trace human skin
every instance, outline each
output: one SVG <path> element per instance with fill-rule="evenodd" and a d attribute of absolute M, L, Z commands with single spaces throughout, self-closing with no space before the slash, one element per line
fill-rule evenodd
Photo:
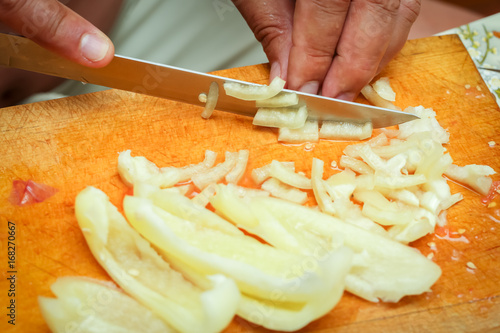
<path fill-rule="evenodd" d="M 271 78 L 279 76 L 287 81 L 288 88 L 314 94 L 319 93 L 325 96 L 353 100 L 359 92 L 395 55 L 404 45 L 411 27 L 418 15 L 420 8 L 420 0 L 257 0 L 251 1 L 233 0 L 257 38 L 261 42 L 271 64 Z"/>
<path fill-rule="evenodd" d="M 114 54 L 113 44 L 105 34 L 109 32 L 118 14 L 122 0 L 68 0 L 64 1 L 50 0 L 0 0 L 0 31 L 17 33 L 29 38 L 46 48 L 51 50 L 71 60 L 89 67 L 103 67 L 110 62 Z M 63 79 L 9 68 L 0 68 L 0 107 L 12 105 L 33 94 L 39 92 L 48 91 L 63 82 Z M 99 43 L 91 43 L 92 39 L 102 40 L 102 48 L 98 47 Z"/>

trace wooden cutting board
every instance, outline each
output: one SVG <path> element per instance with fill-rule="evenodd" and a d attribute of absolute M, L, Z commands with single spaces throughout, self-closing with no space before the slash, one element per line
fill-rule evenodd
<path fill-rule="evenodd" d="M 2 278 L 0 282 L 1 307 L 0 332 L 48 332 L 37 305 L 37 295 L 51 295 L 49 287 L 59 276 L 76 275 L 108 280 L 108 276 L 92 257 L 74 216 L 74 201 L 76 194 L 90 184 L 108 193 L 114 205 L 120 206 L 126 189 L 120 180 L 116 168 L 118 152 L 131 148 L 133 155 L 142 155 L 162 166 L 180 166 L 201 161 L 207 148 L 220 153 L 246 148 L 250 150 L 249 170 L 269 163 L 272 159 L 296 161 L 297 167 L 308 175 L 313 157 L 322 158 L 328 166 L 332 160 L 338 161 L 347 142 L 320 142 L 311 146 L 278 144 L 275 130 L 254 127 L 249 118 L 218 112 L 209 120 L 200 118 L 201 108 L 121 91 L 111 90 L 92 94 L 8 108 L 0 110 L 0 174 L 1 266 Z M 489 208 L 482 204 L 480 196 L 456 184 L 451 184 L 453 193 L 462 192 L 465 200 L 448 210 L 448 225 L 412 244 L 426 256 L 433 251 L 435 260 L 442 268 L 443 274 L 429 293 L 404 299 L 396 304 L 373 304 L 346 293 L 340 303 L 331 313 L 307 326 L 303 331 L 318 332 L 437 332 L 500 331 L 500 205 Z M 432 108 L 438 113 L 437 120 L 451 132 L 450 144 L 446 146 L 457 165 L 486 164 L 500 172 L 500 111 L 457 36 L 443 36 L 410 41 L 381 75 L 389 77 L 397 95 L 396 105 L 403 107 L 421 105 Z M 7 199 L 15 179 L 32 180 L 57 188 L 59 193 L 42 203 L 21 207 L 13 206 Z M 10 286 L 7 262 L 7 241 L 8 221 L 15 222 L 16 229 L 15 298 L 7 297 Z M 268 65 L 259 65 L 220 71 L 220 75 L 262 83 L 267 83 Z M 227 330 L 231 332 L 265 331 L 236 317 Z M 7 308 L 11 299 L 16 301 L 16 326 L 8 325 Z M 431 250 L 428 242 L 435 242 L 436 251 Z M 477 269 L 468 268 L 467 262 L 475 263 Z M 498 146 L 490 147 L 489 141 L 496 141 Z"/>

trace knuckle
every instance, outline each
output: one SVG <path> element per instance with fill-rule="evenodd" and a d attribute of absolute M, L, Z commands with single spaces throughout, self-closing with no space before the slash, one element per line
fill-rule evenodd
<path fill-rule="evenodd" d="M 42 38 L 49 43 L 57 41 L 58 36 L 61 32 L 61 28 L 64 22 L 67 18 L 67 11 L 65 11 L 63 5 L 56 1 L 57 2 L 47 2 L 41 3 L 34 9 L 33 14 L 29 19 L 29 23 L 33 31 L 37 37 Z"/>
<path fill-rule="evenodd" d="M 282 25 L 278 22 L 268 23 L 270 22 L 263 22 L 263 23 L 255 25 L 253 31 L 256 38 L 263 46 L 265 49 L 275 41 L 282 38 L 285 38 L 288 30 L 282 27 Z"/>
<path fill-rule="evenodd" d="M 393 15 L 397 13 L 400 7 L 401 1 L 402 0 L 367 0 L 367 2 L 375 7 L 376 9 L 386 13 L 393 14 Z"/>
<path fill-rule="evenodd" d="M 66 8 L 63 4 L 55 0 L 35 1 L 25 0 L 0 0 L 0 17 L 12 21 L 17 22 L 17 28 L 21 34 L 29 38 L 38 38 L 47 42 L 51 42 L 55 41 L 61 32 L 61 28 L 68 15 Z"/>
<path fill-rule="evenodd" d="M 392 33 L 388 30 L 398 21 L 398 18 L 401 14 L 402 5 L 400 0 L 365 0 L 365 4 L 367 5 L 367 12 L 371 14 L 370 17 L 360 22 L 359 31 L 361 35 L 360 38 L 368 44 L 369 40 L 381 38 L 384 39 Z"/>
<path fill-rule="evenodd" d="M 401 7 L 400 9 L 402 17 L 407 20 L 411 24 L 415 22 L 420 12 L 421 5 L 421 1 L 419 0 L 403 0 L 401 3 Z"/>
<path fill-rule="evenodd" d="M 27 2 L 26 1 L 12 0 L 0 0 L 0 16 L 6 17 L 9 16 L 14 16 L 21 11 L 21 9 L 25 6 Z"/>
<path fill-rule="evenodd" d="M 52 41 L 57 39 L 62 29 L 63 23 L 67 20 L 68 14 L 67 12 L 60 9 L 59 9 L 57 13 L 50 18 L 47 23 L 42 30 L 44 30 L 45 35 L 47 39 Z"/>
<path fill-rule="evenodd" d="M 317 45 L 316 44 L 312 45 L 308 45 L 308 47 L 303 50 L 306 56 L 313 59 L 316 59 L 316 61 L 324 61 L 331 62 L 333 56 L 335 52 L 335 45 L 325 45 L 321 44 Z"/>
<path fill-rule="evenodd" d="M 337 61 L 342 64 L 349 68 L 359 75 L 367 77 L 374 74 L 380 62 L 381 58 L 380 53 L 372 53 L 360 52 L 363 48 L 359 45 L 349 48 L 345 47 L 339 50 L 339 52 L 336 57 L 338 58 Z"/>
<path fill-rule="evenodd" d="M 322 12 L 328 15 L 336 15 L 340 13 L 344 14 L 348 8 L 351 2 L 351 0 L 336 0 L 330 1 L 326 0 L 311 0 L 311 3 L 316 10 L 320 12 Z"/>

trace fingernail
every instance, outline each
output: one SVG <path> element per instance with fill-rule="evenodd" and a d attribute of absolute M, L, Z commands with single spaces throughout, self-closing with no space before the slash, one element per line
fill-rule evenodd
<path fill-rule="evenodd" d="M 81 53 L 86 59 L 90 61 L 95 62 L 102 60 L 106 55 L 110 47 L 110 43 L 109 38 L 94 34 L 84 34 L 81 39 L 80 44 Z"/>
<path fill-rule="evenodd" d="M 274 62 L 271 64 L 270 73 L 270 81 L 276 77 L 280 77 L 281 73 L 281 68 L 279 63 L 278 62 Z"/>
<path fill-rule="evenodd" d="M 301 87 L 299 90 L 301 92 L 312 94 L 317 94 L 319 89 L 319 85 L 320 85 L 318 81 L 310 81 L 301 86 L 303 87 Z"/>
<path fill-rule="evenodd" d="M 334 98 L 347 101 L 353 101 L 355 99 L 356 95 L 352 93 L 341 93 Z"/>

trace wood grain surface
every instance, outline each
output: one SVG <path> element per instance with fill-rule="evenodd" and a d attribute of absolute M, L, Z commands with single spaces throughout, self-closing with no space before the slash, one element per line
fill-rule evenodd
<path fill-rule="evenodd" d="M 60 276 L 77 275 L 109 280 L 108 276 L 92 256 L 74 217 L 74 201 L 76 194 L 90 184 L 108 193 L 112 203 L 120 207 L 127 188 L 120 180 L 116 169 L 118 152 L 131 148 L 133 155 L 142 155 L 161 166 L 180 166 L 201 161 L 207 148 L 218 152 L 222 160 L 223 152 L 246 148 L 250 150 L 249 170 L 269 163 L 272 159 L 296 161 L 297 168 L 309 175 L 313 156 L 320 158 L 328 164 L 334 160 L 338 161 L 347 142 L 321 141 L 310 146 L 278 144 L 276 131 L 254 127 L 249 118 L 216 111 L 208 121 L 200 118 L 201 108 L 161 99 L 115 90 L 8 108 L 0 110 L 0 237 L 1 241 L 0 332 L 44 332 L 49 331 L 38 310 L 37 295 L 51 296 L 49 286 Z M 465 199 L 448 211 L 448 225 L 412 244 L 425 255 L 431 253 L 444 272 L 431 291 L 420 296 L 406 297 L 397 304 L 370 303 L 347 293 L 332 312 L 304 328 L 304 332 L 489 332 L 500 331 L 500 201 L 496 200 L 497 207 L 485 207 L 479 195 L 456 184 L 451 184 L 453 193 L 462 192 Z M 396 104 L 401 107 L 422 105 L 433 108 L 441 125 L 450 130 L 451 138 L 447 148 L 457 165 L 486 164 L 500 172 L 500 111 L 457 36 L 441 36 L 410 41 L 380 75 L 389 77 L 397 96 Z M 32 180 L 58 188 L 57 194 L 42 203 L 21 207 L 11 205 L 7 199 L 15 179 Z M 9 286 L 7 260 L 7 221 L 16 222 L 16 283 L 15 288 L 16 326 L 8 324 Z M 220 71 L 220 75 L 261 83 L 267 83 L 268 65 L 259 65 Z M 266 331 L 235 317 L 226 332 Z M 468 269 L 467 262 L 473 262 L 478 269 Z M 436 251 L 430 249 L 428 242 L 435 242 Z M 497 146 L 489 147 L 489 141 L 497 141 Z"/>

